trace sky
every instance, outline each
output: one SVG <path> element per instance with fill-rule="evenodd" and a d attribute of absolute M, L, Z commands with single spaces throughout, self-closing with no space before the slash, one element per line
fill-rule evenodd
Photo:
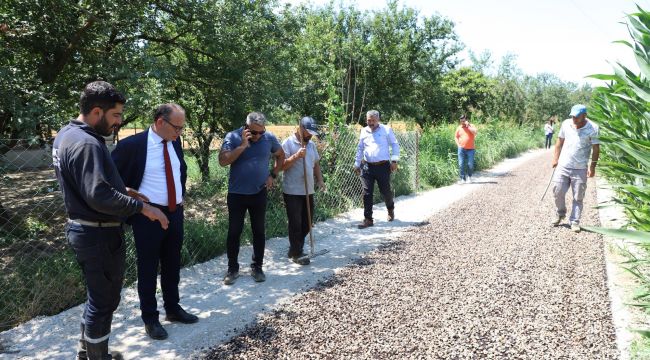
<path fill-rule="evenodd" d="M 440 15 L 455 22 L 455 30 L 466 49 L 459 55 L 465 65 L 470 65 L 468 49 L 477 54 L 489 50 L 497 64 L 504 55 L 511 53 L 517 56 L 516 64 L 527 74 L 532 75 L 544 72 L 552 73 L 566 81 L 598 85 L 600 81 L 584 78 L 589 75 L 600 73 L 612 73 L 612 67 L 608 62 L 620 62 L 636 72 L 637 67 L 630 49 L 623 45 L 611 43 L 617 40 L 629 40 L 629 35 L 624 24 L 626 14 L 636 12 L 636 4 L 650 11 L 650 0 L 627 1 L 623 0 L 434 0 L 401 0 L 399 4 L 418 9 L 423 16 Z M 347 4 L 354 4 L 360 10 L 377 10 L 385 7 L 386 0 L 343 0 Z M 291 4 L 307 3 L 318 5 L 326 4 L 330 0 L 284 0 Z"/>

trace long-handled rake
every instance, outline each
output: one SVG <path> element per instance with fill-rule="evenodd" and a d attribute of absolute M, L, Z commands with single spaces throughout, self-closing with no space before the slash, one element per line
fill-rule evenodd
<path fill-rule="evenodd" d="M 322 249 L 316 252 L 315 251 L 315 245 L 313 236 L 312 219 L 309 194 L 308 189 L 307 176 L 306 165 L 306 161 L 303 157 L 302 165 L 303 163 L 303 175 L 305 191 L 306 207 L 308 220 L 308 224 L 310 245 L 310 254 L 303 257 L 314 258 L 314 257 L 328 253 L 330 251 L 327 249 Z M 299 127 L 298 131 L 302 147 L 306 149 L 306 145 L 304 143 L 302 134 L 302 130 L 299 121 Z"/>

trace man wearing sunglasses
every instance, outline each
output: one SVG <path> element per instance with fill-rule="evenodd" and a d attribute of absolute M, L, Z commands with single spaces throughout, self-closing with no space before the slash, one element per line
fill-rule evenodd
<path fill-rule="evenodd" d="M 285 159 L 285 154 L 278 140 L 272 133 L 266 132 L 266 118 L 263 113 L 253 112 L 247 115 L 245 126 L 228 133 L 224 139 L 219 156 L 219 164 L 224 167 L 230 165 L 227 201 L 229 216 L 229 225 L 227 239 L 228 270 L 223 280 L 226 285 L 234 284 L 239 275 L 239 268 L 238 257 L 240 246 L 240 237 L 243 230 L 245 214 L 249 212 L 252 234 L 253 253 L 251 268 L 251 274 L 256 282 L 262 282 L 266 280 L 262 269 L 265 246 L 265 217 L 267 198 L 267 190 L 273 186 L 273 181 L 281 170 Z M 269 171 L 269 163 L 272 155 L 274 159 L 274 167 Z"/>
<path fill-rule="evenodd" d="M 138 190 L 141 200 L 162 211 L 170 221 L 167 230 L 161 228 L 139 214 L 130 217 L 127 222 L 132 225 L 137 255 L 138 293 L 140 301 L 141 317 L 145 325 L 145 331 L 152 339 L 161 340 L 168 338 L 168 334 L 159 321 L 156 297 L 158 266 L 160 266 L 162 296 L 167 321 L 188 324 L 198 322 L 198 317 L 188 313 L 179 305 L 180 260 L 183 237 L 184 208 L 183 203 L 187 174 L 187 169 L 179 137 L 185 125 L 185 110 L 177 104 L 170 103 L 161 105 L 153 113 L 153 123 L 148 130 L 126 138 L 119 142 L 112 153 L 112 157 L 125 184 L 129 187 Z"/>

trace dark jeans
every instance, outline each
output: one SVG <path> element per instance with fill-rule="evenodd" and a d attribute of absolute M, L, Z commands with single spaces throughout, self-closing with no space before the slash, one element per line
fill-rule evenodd
<path fill-rule="evenodd" d="M 372 220 L 373 208 L 373 203 L 374 183 L 376 181 L 383 198 L 386 205 L 387 209 L 392 210 L 394 207 L 393 195 L 390 186 L 390 163 L 388 162 L 378 165 L 373 165 L 367 164 L 363 166 L 362 173 L 363 200 L 364 204 L 364 217 L 367 219 Z"/>
<path fill-rule="evenodd" d="M 87 292 L 87 299 L 83 313 L 83 323 L 85 329 L 81 339 L 91 343 L 99 343 L 107 340 L 110 334 L 113 313 L 117 308 L 121 298 L 120 294 L 124 278 L 126 249 L 125 244 L 123 227 L 106 227 L 102 228 L 71 224 L 67 223 L 65 232 L 67 239 L 75 254 L 76 259 L 80 266 L 86 282 Z"/>
<path fill-rule="evenodd" d="M 552 141 L 553 133 L 549 133 L 551 134 L 547 134 L 545 138 L 545 148 L 550 148 L 552 144 Z"/>
<path fill-rule="evenodd" d="M 136 214 L 130 219 L 133 230 L 137 254 L 138 284 L 138 293 L 140 301 L 141 317 L 145 324 L 149 324 L 158 319 L 156 295 L 158 268 L 160 263 L 161 287 L 165 310 L 167 314 L 177 313 L 180 309 L 178 284 L 180 279 L 180 262 L 183 239 L 183 206 L 178 206 L 175 212 L 170 213 L 167 207 L 153 205 L 162 210 L 169 220 L 168 230 L 164 230 L 158 221 L 152 221 L 141 214 Z"/>
<path fill-rule="evenodd" d="M 253 247 L 252 266 L 262 268 L 265 246 L 265 216 L 267 200 L 267 191 L 265 188 L 257 194 L 249 195 L 228 193 L 227 197 L 228 215 L 229 221 L 227 243 L 228 271 L 239 271 L 238 257 L 240 246 L 240 237 L 243 230 L 245 216 L 247 211 L 249 212 L 252 233 L 253 237 L 252 243 Z"/>
<path fill-rule="evenodd" d="M 475 149 L 465 149 L 461 147 L 458 147 L 458 157 L 459 171 L 460 179 L 465 180 L 467 176 L 471 177 L 473 173 L 474 167 Z"/>
<path fill-rule="evenodd" d="M 289 246 L 288 257 L 300 256 L 303 252 L 305 237 L 309 232 L 310 225 L 307 212 L 306 195 L 292 195 L 284 193 L 283 195 L 288 219 L 288 233 L 290 248 Z M 312 193 L 309 197 L 309 206 L 313 222 L 314 206 L 314 197 Z"/>

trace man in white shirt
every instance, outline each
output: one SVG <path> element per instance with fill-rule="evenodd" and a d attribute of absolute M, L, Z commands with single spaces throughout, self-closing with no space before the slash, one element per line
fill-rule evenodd
<path fill-rule="evenodd" d="M 160 263 L 161 287 L 167 321 L 189 324 L 197 322 L 199 317 L 188 313 L 179 305 L 179 289 L 181 251 L 184 233 L 183 229 L 184 215 L 183 199 L 187 175 L 187 170 L 179 137 L 185 127 L 185 111 L 178 104 L 165 104 L 158 107 L 154 113 L 152 126 L 147 131 L 128 137 L 118 143 L 112 154 L 115 163 L 125 184 L 133 189 L 137 189 L 151 205 L 161 210 L 169 219 L 169 227 L 165 230 L 153 227 L 151 221 L 142 216 L 132 216 L 126 221 L 132 225 L 137 254 L 138 282 L 138 293 L 140 300 L 141 317 L 145 325 L 145 331 L 152 339 L 159 340 L 167 339 L 168 334 L 159 321 L 157 307 L 156 294 L 158 267 Z"/>
<path fill-rule="evenodd" d="M 580 231 L 579 223 L 583 205 L 583 201 L 587 185 L 587 177 L 595 177 L 595 170 L 599 156 L 599 126 L 586 118 L 587 110 L 585 106 L 579 104 L 572 107 L 570 114 L 571 118 L 566 120 L 562 123 L 555 149 L 552 167 L 556 168 L 553 180 L 554 184 L 553 190 L 556 208 L 556 215 L 552 223 L 553 226 L 558 226 L 566 215 L 567 210 L 564 197 L 571 186 L 573 197 L 572 209 L 569 219 L 571 228 L 575 233 Z M 590 153 L 592 153 L 590 163 L 589 161 Z"/>
<path fill-rule="evenodd" d="M 373 202 L 374 182 L 376 181 L 385 202 L 388 212 L 388 221 L 394 221 L 394 203 L 390 185 L 390 173 L 397 171 L 400 151 L 398 142 L 391 128 L 380 123 L 380 113 L 376 110 L 367 111 L 367 126 L 361 129 L 354 167 L 355 174 L 361 175 L 363 190 L 364 212 L 364 221 L 357 226 L 360 230 L 374 225 L 373 216 Z"/>

